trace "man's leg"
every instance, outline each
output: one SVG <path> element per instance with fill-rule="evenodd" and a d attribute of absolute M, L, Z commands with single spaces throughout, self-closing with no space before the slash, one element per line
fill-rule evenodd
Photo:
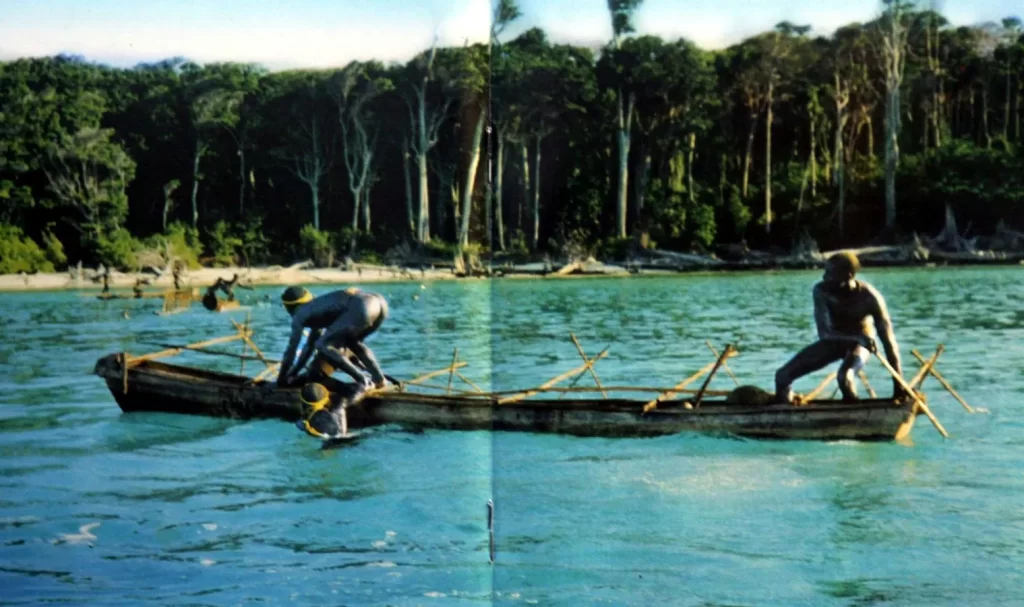
<path fill-rule="evenodd" d="M 860 346 L 856 346 L 850 350 L 843 360 L 837 374 L 839 388 L 843 396 L 843 400 L 847 402 L 856 402 L 858 399 L 855 381 L 857 373 L 863 368 L 870 354 L 867 349 Z"/>
<path fill-rule="evenodd" d="M 831 340 L 819 340 L 809 345 L 800 351 L 775 373 L 776 397 L 779 401 L 792 402 L 792 383 L 801 377 L 818 370 L 833 362 L 842 358 L 846 353 L 848 346 L 840 342 Z"/>
<path fill-rule="evenodd" d="M 364 340 L 378 330 L 387 317 L 389 312 L 386 300 L 378 295 L 363 299 L 366 317 L 371 320 L 369 326 L 359 334 L 354 342 L 349 345 L 349 349 L 362 365 L 369 371 L 376 386 L 380 387 L 386 384 L 386 380 L 377 360 L 371 349 L 365 345 Z"/>
<path fill-rule="evenodd" d="M 353 348 L 358 342 L 359 336 L 372 327 L 371 319 L 366 316 L 366 307 L 358 300 L 354 300 L 343 314 L 326 329 L 316 344 L 316 351 L 326 359 L 332 366 L 343 371 L 352 377 L 359 384 L 365 383 L 365 376 L 346 356 L 344 350 L 349 349 L 362 364 L 367 365 Z M 374 367 L 367 367 L 373 375 Z M 375 371 L 379 373 L 379 368 Z"/>

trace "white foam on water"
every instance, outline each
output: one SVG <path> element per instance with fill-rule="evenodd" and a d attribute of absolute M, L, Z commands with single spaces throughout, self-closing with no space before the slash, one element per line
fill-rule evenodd
<path fill-rule="evenodd" d="M 387 542 L 378 540 L 378 541 L 373 542 L 372 545 L 375 548 L 383 548 L 387 547 Z"/>
<path fill-rule="evenodd" d="M 203 528 L 209 531 L 213 531 L 217 529 L 217 525 L 212 523 L 206 523 L 201 525 Z"/>
<path fill-rule="evenodd" d="M 388 561 L 378 561 L 376 562 L 368 563 L 367 567 L 368 566 L 373 567 L 390 568 L 397 567 L 396 563 Z"/>
<path fill-rule="evenodd" d="M 216 564 L 216 561 L 212 559 L 205 559 L 205 558 L 200 560 L 200 564 L 204 566 L 210 566 Z"/>
<path fill-rule="evenodd" d="M 385 536 L 388 538 L 393 538 L 397 535 L 396 532 L 392 531 L 388 530 L 390 531 L 386 531 Z"/>
<path fill-rule="evenodd" d="M 428 592 L 424 593 L 424 596 L 432 598 L 445 598 L 447 595 L 444 593 L 433 591 Z"/>
<path fill-rule="evenodd" d="M 100 526 L 100 521 L 79 526 L 79 534 L 62 534 L 59 539 L 63 542 L 73 544 L 77 544 L 89 542 L 98 539 L 96 535 L 92 534 L 91 530 Z"/>

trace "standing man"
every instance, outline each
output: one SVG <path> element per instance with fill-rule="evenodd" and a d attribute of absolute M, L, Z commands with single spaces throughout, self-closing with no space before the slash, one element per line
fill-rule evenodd
<path fill-rule="evenodd" d="M 882 343 L 887 360 L 896 372 L 902 376 L 901 363 L 890 317 L 883 297 L 872 285 L 854 278 L 860 267 L 859 259 L 852 253 L 837 253 L 826 261 L 823 279 L 813 287 L 814 317 L 819 339 L 799 352 L 775 373 L 776 399 L 782 402 L 794 403 L 795 399 L 791 386 L 795 380 L 838 360 L 842 361 L 838 371 L 838 383 L 845 402 L 857 401 L 854 377 L 877 347 L 871 333 L 876 331 Z M 893 383 L 895 400 L 904 396 L 904 391 L 894 377 Z M 874 323 L 873 331 L 869 319 Z"/>

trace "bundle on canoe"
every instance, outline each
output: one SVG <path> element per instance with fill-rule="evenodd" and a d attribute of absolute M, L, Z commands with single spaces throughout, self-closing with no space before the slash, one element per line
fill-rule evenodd
<path fill-rule="evenodd" d="M 331 394 L 332 407 L 344 407 L 350 428 L 391 424 L 412 429 L 490 430 L 559 433 L 583 436 L 655 436 L 687 432 L 718 433 L 761 438 L 828 440 L 840 439 L 891 440 L 908 436 L 924 401 L 872 398 L 849 404 L 831 399 L 806 398 L 797 405 L 775 404 L 769 393 L 747 385 L 729 390 L 710 390 L 711 379 L 738 350 L 727 345 L 711 364 L 672 387 L 604 386 L 594 370 L 595 363 L 607 357 L 608 348 L 590 358 L 573 338 L 584 364 L 538 386 L 519 390 L 484 391 L 461 373 L 467 363 L 458 361 L 457 350 L 450 366 L 382 389 L 358 393 L 351 384 L 331 379 L 323 383 Z M 239 418 L 277 418 L 292 422 L 304 416 L 298 387 L 279 387 L 271 379 L 278 363 L 265 357 L 252 340 L 248 327 L 235 323 L 237 334 L 135 357 L 121 351 L 99 359 L 93 372 L 104 379 L 122 411 L 158 411 Z M 265 367 L 254 377 L 166 363 L 157 360 L 189 350 L 225 355 L 245 361 L 259 361 Z M 210 347 L 240 339 L 255 355 L 210 351 Z M 580 378 L 590 374 L 597 387 L 576 386 Z M 915 389 L 925 377 L 936 375 L 922 370 Z M 451 387 L 456 377 L 466 389 Z M 439 377 L 443 385 L 430 384 Z"/>

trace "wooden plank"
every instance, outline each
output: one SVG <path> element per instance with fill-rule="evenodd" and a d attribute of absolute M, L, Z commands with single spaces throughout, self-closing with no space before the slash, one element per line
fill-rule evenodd
<path fill-rule="evenodd" d="M 538 393 L 541 389 L 550 387 L 574 375 L 582 373 L 589 369 L 593 364 L 607 356 L 608 352 L 608 347 L 596 356 L 585 364 L 581 366 L 566 372 L 549 380 L 540 386 L 516 394 L 497 401 L 499 405 L 517 402 Z"/>

